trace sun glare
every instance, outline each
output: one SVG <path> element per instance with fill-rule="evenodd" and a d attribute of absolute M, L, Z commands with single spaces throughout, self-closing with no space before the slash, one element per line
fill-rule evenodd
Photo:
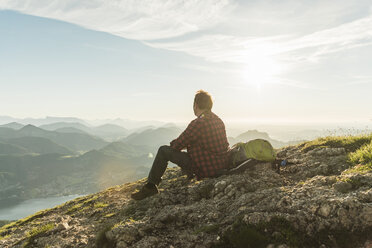
<path fill-rule="evenodd" d="M 244 65 L 242 71 L 244 81 L 245 85 L 246 83 L 255 85 L 259 90 L 263 84 L 273 84 L 277 80 L 276 76 L 283 72 L 283 66 L 271 56 L 267 54 L 267 50 L 271 50 L 269 48 L 267 49 L 261 48 L 251 52 L 245 57 L 244 61 Z"/>

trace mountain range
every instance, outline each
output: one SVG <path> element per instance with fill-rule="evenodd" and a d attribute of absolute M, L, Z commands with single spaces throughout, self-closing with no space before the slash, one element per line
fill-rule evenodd
<path fill-rule="evenodd" d="M 144 127 L 126 136 L 128 130 L 113 124 L 105 124 L 97 127 L 87 126 L 79 122 L 56 122 L 37 127 L 30 124 L 25 125 L 14 123 L 10 123 L 0 127 L 0 206 L 22 200 L 39 197 L 92 193 L 107 187 L 147 176 L 150 167 L 159 146 L 167 144 L 178 136 L 183 130 L 172 124 L 161 127 Z M 255 130 L 250 130 L 234 138 L 229 138 L 230 145 L 239 142 L 245 142 L 252 139 L 261 138 L 267 139 L 276 147 L 288 144 L 273 139 L 266 133 Z M 115 141 L 104 140 L 102 136 L 107 137 L 111 133 Z M 119 134 L 125 136 L 121 139 Z"/>
<path fill-rule="evenodd" d="M 0 123 L 3 124 L 10 123 L 14 122 L 26 125 L 26 124 L 30 124 L 38 126 L 38 125 L 42 125 L 59 122 L 73 122 L 71 123 L 77 122 L 85 125 L 89 124 L 85 121 L 79 118 L 73 117 L 52 117 L 48 116 L 44 118 L 16 118 L 8 116 L 0 116 Z"/>
<path fill-rule="evenodd" d="M 56 153 L 68 155 L 69 154 L 74 154 L 75 152 L 46 138 L 40 137 L 25 136 L 25 137 L 14 138 L 6 140 L 6 143 L 0 143 L 4 146 L 0 150 L 0 154 L 8 155 L 7 149 L 13 149 L 15 154 L 43 154 Z"/>
<path fill-rule="evenodd" d="M 68 133 L 84 133 L 99 137 L 106 140 L 112 141 L 120 139 L 125 137 L 129 134 L 129 130 L 120 126 L 113 124 L 106 124 L 95 127 L 91 126 L 87 126 L 77 122 L 73 123 L 67 122 L 56 122 L 58 123 L 53 123 L 39 126 L 39 128 L 45 129 L 45 130 L 61 132 Z"/>
<path fill-rule="evenodd" d="M 141 132 L 138 132 L 131 134 L 125 138 L 121 140 L 124 143 L 134 145 L 148 145 L 154 147 L 158 147 L 162 145 L 169 144 L 172 140 L 176 138 L 181 134 L 182 130 L 180 128 L 173 126 L 169 126 L 171 127 L 163 127 L 152 129 L 154 128 L 147 129 Z"/>
<path fill-rule="evenodd" d="M 136 129 L 140 127 L 151 126 L 155 127 L 159 127 L 167 123 L 163 122 L 154 120 L 138 121 L 139 120 L 124 119 L 118 118 L 114 119 L 110 119 L 84 120 L 79 118 L 73 117 L 56 117 L 48 116 L 44 118 L 16 118 L 8 116 L 0 116 L 0 125 L 2 125 L 14 122 L 23 125 L 31 124 L 36 126 L 47 125 L 57 123 L 79 123 L 88 127 L 93 126 L 100 126 L 108 124 L 111 124 L 122 127 L 126 129 Z"/>
<path fill-rule="evenodd" d="M 88 134 L 80 133 L 63 133 L 52 131 L 45 130 L 41 128 L 28 124 L 20 129 L 16 130 L 9 128 L 4 127 L 0 127 L 0 141 L 4 143 L 8 140 L 16 138 L 31 137 L 38 137 L 48 139 L 53 142 L 71 150 L 75 152 L 86 151 L 93 149 L 98 149 L 108 144 L 109 143 L 100 138 L 92 136 Z"/>

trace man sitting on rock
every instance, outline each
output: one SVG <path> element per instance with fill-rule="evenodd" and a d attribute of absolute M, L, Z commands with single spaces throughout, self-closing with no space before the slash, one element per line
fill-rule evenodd
<path fill-rule="evenodd" d="M 217 176 L 219 172 L 225 169 L 229 166 L 229 144 L 227 140 L 225 126 L 222 120 L 211 111 L 213 104 L 210 94 L 201 90 L 196 93 L 193 106 L 194 114 L 198 117 L 192 121 L 181 135 L 170 143 L 170 146 L 165 145 L 160 147 L 154 161 L 148 177 L 147 184 L 142 187 L 138 192 L 132 194 L 131 197 L 136 200 L 140 200 L 158 193 L 157 185 L 159 184 L 164 173 L 167 167 L 168 161 L 176 164 L 181 167 L 182 172 L 186 174 L 190 179 L 195 175 L 198 180 L 202 178 Z M 181 151 L 187 148 L 187 152 Z"/>

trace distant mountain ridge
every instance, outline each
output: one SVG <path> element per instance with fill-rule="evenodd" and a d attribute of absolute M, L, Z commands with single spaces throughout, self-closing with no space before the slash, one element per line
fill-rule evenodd
<path fill-rule="evenodd" d="M 121 127 L 115 128 L 117 127 L 112 127 L 112 131 L 105 127 L 102 128 L 100 127 L 95 128 L 94 130 L 84 131 L 80 129 L 72 127 L 62 127 L 54 130 L 52 131 L 63 133 L 77 133 L 96 136 L 105 140 L 105 141 L 112 142 L 119 140 L 127 136 L 129 131 L 125 130 L 126 129 L 121 129 Z"/>
<path fill-rule="evenodd" d="M 10 128 L 0 127 L 0 140 L 4 140 L 9 139 L 25 137 L 25 136 L 32 137 L 39 137 L 48 139 L 55 143 L 65 147 L 73 151 L 87 151 L 93 149 L 98 149 L 103 147 L 109 143 L 97 137 L 82 133 L 61 133 L 52 131 L 48 131 L 29 124 L 18 130 L 15 130 Z"/>
<path fill-rule="evenodd" d="M 109 141 L 113 141 L 118 140 L 125 137 L 129 134 L 129 130 L 120 126 L 113 124 L 105 124 L 97 127 L 91 126 L 87 126 L 80 123 L 68 122 L 58 122 L 40 126 L 38 127 L 46 130 L 68 133 L 70 130 L 73 133 L 84 133 L 92 135 L 97 136 L 104 139 Z"/>
<path fill-rule="evenodd" d="M 60 127 L 62 128 L 58 128 L 54 130 L 54 131 L 62 133 L 80 133 L 87 134 L 89 133 L 85 132 L 82 130 L 72 127 Z"/>
<path fill-rule="evenodd" d="M 24 136 L 26 137 L 22 137 L 10 139 L 9 138 L 6 142 L 9 144 L 18 146 L 24 148 L 29 152 L 32 153 L 43 154 L 56 153 L 60 154 L 67 155 L 75 154 L 75 152 L 48 139 L 40 137 L 32 137 Z"/>
<path fill-rule="evenodd" d="M 304 140 L 302 140 L 286 142 L 279 141 L 271 138 L 268 133 L 264 132 L 261 132 L 257 130 L 248 130 L 248 131 L 241 134 L 234 138 L 232 137 L 228 137 L 228 139 L 230 146 L 232 146 L 237 143 L 242 142 L 247 142 L 251 140 L 258 139 L 264 139 L 270 142 L 273 147 L 276 148 L 280 148 L 285 146 L 298 144 L 304 142 Z"/>
<path fill-rule="evenodd" d="M 16 122 L 11 122 L 11 123 L 0 125 L 0 127 L 3 127 L 15 129 L 18 130 L 16 129 L 20 129 L 24 127 L 24 125 Z"/>
<path fill-rule="evenodd" d="M 18 155 L 27 154 L 29 151 L 26 149 L 22 147 L 16 145 L 5 143 L 4 143 L 0 141 L 0 155 Z"/>
<path fill-rule="evenodd" d="M 81 119 L 73 117 L 52 117 L 48 116 L 44 118 L 15 118 L 8 116 L 0 116 L 0 123 L 4 123 L 4 124 L 8 123 L 15 122 L 26 125 L 31 124 L 37 126 L 53 123 L 58 122 L 77 122 L 85 125 L 89 124 L 85 121 Z"/>
<path fill-rule="evenodd" d="M 98 120 L 92 121 L 89 122 L 95 125 L 114 124 L 120 126 L 121 126 L 127 129 L 136 129 L 140 127 L 150 126 L 159 127 L 165 124 L 165 122 L 153 120 L 141 121 L 137 120 L 125 119 L 119 118 L 117 118 L 115 119 Z"/>
<path fill-rule="evenodd" d="M 82 124 L 78 122 L 54 122 L 54 123 L 42 125 L 38 126 L 39 128 L 50 131 L 54 131 L 57 129 L 69 127 L 69 128 L 73 128 L 81 130 L 87 133 L 89 133 L 91 129 L 91 128 L 86 125 Z"/>
<path fill-rule="evenodd" d="M 108 124 L 111 124 L 122 127 L 126 129 L 136 129 L 140 127 L 150 126 L 159 127 L 167 123 L 166 122 L 151 120 L 144 121 L 127 119 L 117 118 L 116 119 L 86 120 L 74 117 L 54 117 L 48 116 L 44 118 L 16 118 L 9 116 L 0 116 L 0 126 L 6 124 L 4 125 L 14 122 L 24 125 L 31 124 L 37 126 L 47 125 L 55 123 L 79 123 L 83 125 L 88 127 L 95 126 L 100 126 Z"/>
<path fill-rule="evenodd" d="M 18 130 L 0 126 L 0 208 L 3 203 L 19 199 L 23 200 L 31 198 L 70 194 L 84 194 L 97 191 L 103 187 L 125 182 L 130 179 L 144 177 L 148 172 L 148 168 L 152 162 L 154 157 L 149 155 L 154 152 L 152 147 L 114 142 L 110 143 L 77 129 L 79 133 L 65 133 L 45 130 L 29 124 Z M 111 125 L 106 125 L 98 128 L 104 131 L 117 130 L 123 130 Z M 88 151 L 83 154 L 79 155 L 82 150 Z M 67 127 L 61 129 L 76 129 Z"/>
<path fill-rule="evenodd" d="M 131 134 L 127 137 L 121 140 L 121 142 L 128 144 L 135 145 L 145 145 L 153 147 L 158 147 L 162 145 L 166 145 L 170 143 L 173 139 L 177 138 L 181 133 L 182 131 L 181 129 L 177 127 L 172 126 L 170 127 L 162 127 L 154 129 L 148 129 L 138 133 L 135 133 Z"/>

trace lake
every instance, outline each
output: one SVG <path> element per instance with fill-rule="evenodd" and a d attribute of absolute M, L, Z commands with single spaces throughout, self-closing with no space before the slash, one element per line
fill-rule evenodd
<path fill-rule="evenodd" d="M 52 197 L 44 198 L 37 198 L 24 201 L 15 205 L 2 208 L 0 208 L 0 220 L 16 220 L 21 219 L 41 210 L 54 207 L 63 203 L 81 196 L 82 195 L 71 195 L 67 196 Z"/>

